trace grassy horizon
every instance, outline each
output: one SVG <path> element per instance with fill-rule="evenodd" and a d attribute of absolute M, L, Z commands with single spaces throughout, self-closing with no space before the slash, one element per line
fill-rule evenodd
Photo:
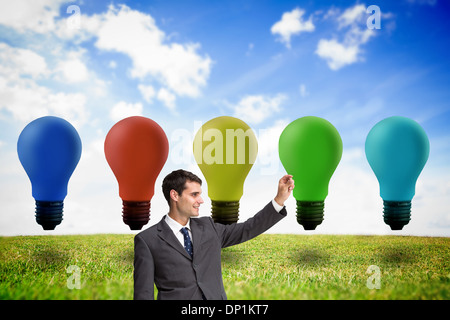
<path fill-rule="evenodd" d="M 254 239 L 239 245 L 222 250 L 222 271 L 225 288 L 229 300 L 238 299 L 396 299 L 450 299 L 450 238 L 442 237 L 323 235 L 264 234 Z M 0 237 L 0 299 L 133 299 L 133 234 L 98 234 L 90 235 Z M 73 270 L 67 269 L 71 266 L 76 266 L 79 276 L 80 289 L 68 287 L 76 283 Z M 372 288 L 378 278 L 380 289 Z"/>

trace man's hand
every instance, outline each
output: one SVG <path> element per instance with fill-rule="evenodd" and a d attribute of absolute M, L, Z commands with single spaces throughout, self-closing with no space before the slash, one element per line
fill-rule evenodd
<path fill-rule="evenodd" d="M 277 194 L 274 200 L 281 206 L 284 206 L 284 202 L 287 200 L 291 193 L 294 187 L 294 180 L 292 179 L 293 175 L 284 175 L 279 181 Z"/>

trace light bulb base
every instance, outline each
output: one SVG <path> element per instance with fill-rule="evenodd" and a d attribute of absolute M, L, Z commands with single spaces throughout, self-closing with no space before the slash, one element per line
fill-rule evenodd
<path fill-rule="evenodd" d="M 303 226 L 305 230 L 314 230 L 318 225 L 322 223 L 324 216 L 324 201 L 297 201 L 297 222 Z"/>
<path fill-rule="evenodd" d="M 411 216 L 411 201 L 383 201 L 384 207 L 384 213 L 383 218 L 384 216 L 384 222 L 390 226 L 392 230 L 402 230 L 403 226 L 409 223 Z"/>
<path fill-rule="evenodd" d="M 131 230 L 141 230 L 144 225 L 147 224 L 150 219 L 150 201 L 127 201 L 123 200 L 123 222 L 129 226 Z"/>
<path fill-rule="evenodd" d="M 35 212 L 36 222 L 42 226 L 44 230 L 54 230 L 56 226 L 60 224 L 63 219 L 63 201 L 42 201 L 36 200 L 36 207 Z"/>
<path fill-rule="evenodd" d="M 239 210 L 239 201 L 216 201 L 212 200 L 212 217 L 215 222 L 223 224 L 232 224 L 238 222 Z"/>

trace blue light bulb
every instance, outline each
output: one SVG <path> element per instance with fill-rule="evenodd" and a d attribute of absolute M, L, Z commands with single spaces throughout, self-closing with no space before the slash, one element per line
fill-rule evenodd
<path fill-rule="evenodd" d="M 415 194 L 415 188 L 416 182 L 429 156 L 429 140 L 424 130 L 418 123 L 411 119 L 398 116 L 394 116 L 385 119 L 376 124 L 368 134 L 365 144 L 365 150 L 367 159 L 379 182 L 380 188 L 380 195 L 384 202 L 384 222 L 390 226 L 392 230 L 401 230 L 403 226 L 409 223 L 411 215 L 411 201 Z"/>
<path fill-rule="evenodd" d="M 62 220 L 63 202 L 67 194 L 67 188 L 68 182 L 73 172 L 79 161 L 81 154 L 81 140 L 76 130 L 70 123 L 63 119 L 51 116 L 46 116 L 37 119 L 29 123 L 23 130 L 18 139 L 17 148 L 19 159 L 27 174 L 32 184 L 32 195 L 36 201 L 36 222 L 42 226 L 44 230 L 53 230 Z"/>

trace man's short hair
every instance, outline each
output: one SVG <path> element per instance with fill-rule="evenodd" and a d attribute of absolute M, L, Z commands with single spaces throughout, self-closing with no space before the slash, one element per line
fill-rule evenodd
<path fill-rule="evenodd" d="M 170 192 L 173 188 L 180 196 L 185 188 L 186 190 L 186 183 L 187 181 L 200 183 L 198 184 L 202 185 L 202 181 L 199 177 L 192 173 L 183 169 L 179 169 L 172 172 L 165 177 L 162 184 L 162 190 L 165 198 L 170 206 Z"/>

